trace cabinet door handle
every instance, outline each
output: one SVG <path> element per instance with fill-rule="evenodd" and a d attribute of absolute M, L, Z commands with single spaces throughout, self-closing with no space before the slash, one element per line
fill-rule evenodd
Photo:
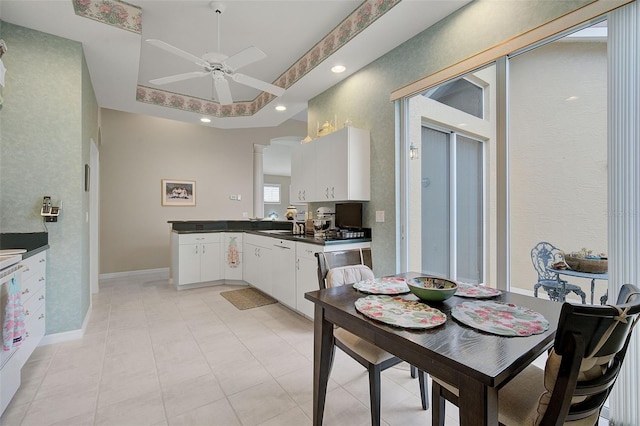
<path fill-rule="evenodd" d="M 296 270 L 300 270 L 299 265 L 299 259 L 296 259 Z"/>
<path fill-rule="evenodd" d="M 46 296 L 42 295 L 37 299 L 39 300 L 43 300 L 46 298 L 44 297 Z"/>
<path fill-rule="evenodd" d="M 38 281 L 40 282 L 45 281 L 45 278 L 44 277 L 40 277 Z"/>
<path fill-rule="evenodd" d="M 30 311 L 28 309 L 24 311 L 25 315 L 25 316 L 29 316 L 30 315 Z"/>
<path fill-rule="evenodd" d="M 23 296 L 25 294 L 31 293 L 30 292 L 29 288 L 27 288 L 23 291 L 22 292 Z"/>
<path fill-rule="evenodd" d="M 196 244 L 195 249 L 195 253 L 198 254 L 198 247 Z"/>
<path fill-rule="evenodd" d="M 45 318 L 45 314 L 43 312 L 38 318 L 39 320 Z"/>
<path fill-rule="evenodd" d="M 203 244 L 202 249 L 202 254 L 205 254 L 205 247 Z"/>
<path fill-rule="evenodd" d="M 329 190 L 328 186 L 325 190 L 325 196 L 328 200 L 329 196 Z"/>
<path fill-rule="evenodd" d="M 47 262 L 45 261 L 47 260 L 43 258 L 39 260 L 39 263 Z"/>
<path fill-rule="evenodd" d="M 302 193 L 303 195 L 302 200 L 306 200 L 306 190 L 303 190 Z"/>
<path fill-rule="evenodd" d="M 332 187 L 331 190 L 331 198 L 335 198 L 335 194 L 334 191 L 335 193 L 334 189 L 336 188 Z"/>

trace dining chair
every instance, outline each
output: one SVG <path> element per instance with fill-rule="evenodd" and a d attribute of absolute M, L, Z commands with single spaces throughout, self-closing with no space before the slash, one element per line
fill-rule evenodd
<path fill-rule="evenodd" d="M 550 300 L 564 302 L 568 293 L 572 292 L 581 297 L 582 303 L 586 304 L 586 295 L 579 286 L 567 282 L 558 278 L 558 274 L 548 270 L 557 262 L 564 262 L 564 257 L 562 251 L 548 242 L 539 242 L 531 251 L 531 259 L 538 276 L 538 280 L 534 287 L 534 296 L 538 298 L 538 291 L 541 286 L 547 293 Z"/>
<path fill-rule="evenodd" d="M 640 309 L 640 290 L 635 286 L 626 283 L 621 289 L 616 305 L 603 306 L 563 303 L 553 347 L 550 351 L 544 369 L 531 364 L 499 391 L 499 422 L 503 425 L 596 425 L 603 405 L 616 381 L 634 327 L 638 321 Z M 432 376 L 433 383 L 432 394 L 432 425 L 444 426 L 445 408 L 445 399 L 457 405 L 458 390 L 454 386 Z"/>
<path fill-rule="evenodd" d="M 380 425 L 381 383 L 381 372 L 404 361 L 342 328 L 334 328 L 334 354 L 336 346 L 366 368 L 369 374 L 370 407 L 371 413 L 371 424 L 376 426 Z M 372 258 L 370 248 L 316 253 L 318 268 L 318 278 L 320 290 L 341 285 L 348 285 L 366 279 L 375 278 L 372 269 Z M 418 377 L 423 411 L 427 410 L 429 403 L 427 377 L 425 372 L 410 365 L 412 378 Z"/>

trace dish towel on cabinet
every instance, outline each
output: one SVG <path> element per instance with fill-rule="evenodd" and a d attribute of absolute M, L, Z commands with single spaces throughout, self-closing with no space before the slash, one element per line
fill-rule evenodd
<path fill-rule="evenodd" d="M 15 274 L 8 284 L 8 294 L 3 325 L 3 350 L 8 351 L 15 347 L 19 346 L 23 342 L 25 331 L 25 321 L 24 308 L 21 299 L 21 288 Z"/>

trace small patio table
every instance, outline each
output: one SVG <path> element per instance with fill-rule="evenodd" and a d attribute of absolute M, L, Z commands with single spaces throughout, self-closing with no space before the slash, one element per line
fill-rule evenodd
<path fill-rule="evenodd" d="M 556 273 L 559 285 L 561 285 L 561 281 L 560 275 L 570 276 L 580 278 L 591 279 L 591 295 L 590 302 L 593 306 L 594 299 L 595 283 L 596 280 L 608 280 L 608 273 L 591 273 L 576 271 L 569 269 L 561 269 L 547 268 L 552 272 Z M 607 303 L 608 295 L 608 290 L 600 299 L 601 304 Z"/>

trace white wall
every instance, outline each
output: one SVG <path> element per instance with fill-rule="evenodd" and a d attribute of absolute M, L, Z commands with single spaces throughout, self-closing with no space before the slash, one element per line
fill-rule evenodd
<path fill-rule="evenodd" d="M 146 116 L 103 109 L 101 126 L 100 169 L 101 196 L 100 201 L 100 274 L 170 267 L 169 236 L 171 220 L 215 220 L 228 219 L 243 220 L 243 211 L 252 217 L 253 175 L 253 144 L 268 144 L 272 138 L 306 134 L 306 123 L 290 119 L 279 127 L 230 130 L 225 130 Z M 196 180 L 196 207 L 161 206 L 161 183 L 162 179 Z M 241 201 L 229 200 L 230 194 L 241 194 Z"/>

